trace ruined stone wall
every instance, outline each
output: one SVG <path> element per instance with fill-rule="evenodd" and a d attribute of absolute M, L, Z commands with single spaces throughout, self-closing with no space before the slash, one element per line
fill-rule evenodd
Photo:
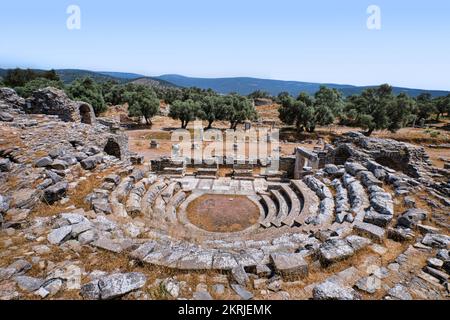
<path fill-rule="evenodd" d="M 38 114 L 57 115 L 62 121 L 69 122 L 81 122 L 87 124 L 95 124 L 95 115 L 92 107 L 88 103 L 70 100 L 67 96 L 64 91 L 49 87 L 34 92 L 31 98 L 27 99 L 24 107 L 24 111 L 29 114 Z"/>

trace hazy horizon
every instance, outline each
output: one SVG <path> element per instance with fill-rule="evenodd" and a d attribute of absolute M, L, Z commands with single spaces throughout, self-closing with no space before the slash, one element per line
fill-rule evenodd
<path fill-rule="evenodd" d="M 247 77 L 278 80 L 370 86 L 388 83 L 394 86 L 435 90 L 450 90 L 448 75 L 450 71 L 450 44 L 447 40 L 450 33 L 450 2 L 442 0 L 419 1 L 351 0 L 341 3 L 329 0 L 319 0 L 314 2 L 281 0 L 277 1 L 212 1 L 201 0 L 189 1 L 171 0 L 163 2 L 132 0 L 126 2 L 45 0 L 34 3 L 19 0 L 2 4 L 0 14 L 0 31 L 3 41 L 0 51 L 0 64 L 2 68 L 79 69 L 98 71 L 135 73 L 150 76 L 173 74 L 202 78 Z M 81 10 L 81 30 L 67 30 L 67 6 L 77 4 Z M 381 30 L 369 30 L 366 25 L 369 15 L 366 10 L 372 4 L 381 7 Z"/>

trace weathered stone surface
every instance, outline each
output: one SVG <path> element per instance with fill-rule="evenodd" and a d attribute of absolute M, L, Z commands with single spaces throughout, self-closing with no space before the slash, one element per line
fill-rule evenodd
<path fill-rule="evenodd" d="M 79 243 L 83 245 L 88 244 L 96 240 L 97 238 L 97 233 L 93 230 L 89 230 L 82 233 L 78 236 L 78 239 Z"/>
<path fill-rule="evenodd" d="M 249 283 L 250 280 L 246 272 L 242 266 L 237 266 L 232 269 L 231 270 L 231 274 L 236 283 L 240 285 L 245 286 Z"/>
<path fill-rule="evenodd" d="M 287 278 L 296 277 L 306 277 L 308 273 L 308 265 L 304 258 L 302 254 L 298 253 L 272 253 L 271 256 L 271 260 L 275 268 L 276 272 L 283 276 Z"/>
<path fill-rule="evenodd" d="M 439 248 L 448 249 L 448 248 L 450 244 L 450 237 L 442 234 L 426 234 L 422 241 L 423 244 L 436 248 Z"/>
<path fill-rule="evenodd" d="M 327 174 L 331 175 L 335 175 L 339 172 L 339 168 L 336 165 L 332 164 L 327 164 L 326 166 L 325 164 L 324 170 Z"/>
<path fill-rule="evenodd" d="M 44 157 L 39 159 L 34 163 L 35 167 L 46 167 L 52 164 L 53 162 L 52 158 L 50 157 Z"/>
<path fill-rule="evenodd" d="M 397 221 L 398 225 L 407 228 L 411 228 L 415 227 L 418 223 L 426 219 L 428 215 L 428 214 L 425 210 L 419 209 L 417 209 L 413 208 L 415 209 L 410 209 L 405 212 L 399 217 Z"/>
<path fill-rule="evenodd" d="M 355 252 L 361 250 L 365 248 L 371 244 L 371 242 L 369 239 L 362 237 L 354 235 L 351 235 L 345 238 L 345 239 L 355 251 Z"/>
<path fill-rule="evenodd" d="M 364 167 L 364 166 L 358 163 L 354 162 L 346 162 L 345 164 L 345 168 L 347 172 L 354 176 L 356 176 L 359 172 L 368 170 Z"/>
<path fill-rule="evenodd" d="M 102 237 L 103 238 L 100 238 L 91 243 L 94 246 L 105 250 L 110 251 L 117 253 L 119 253 L 123 250 L 121 245 L 117 243 L 116 243 L 110 239 Z"/>
<path fill-rule="evenodd" d="M 10 160 L 8 159 L 0 159 L 0 172 L 7 172 L 11 170 L 12 166 L 12 164 Z"/>
<path fill-rule="evenodd" d="M 359 298 L 358 294 L 352 288 L 346 287 L 333 281 L 328 280 L 318 285 L 313 288 L 313 299 L 316 300 L 358 300 Z"/>
<path fill-rule="evenodd" d="M 65 181 L 61 181 L 54 185 L 49 187 L 48 188 L 44 190 L 43 198 L 46 203 L 51 204 L 61 199 L 66 195 L 68 188 L 68 183 Z"/>
<path fill-rule="evenodd" d="M 354 230 L 361 236 L 365 236 L 377 242 L 381 243 L 383 240 L 385 236 L 385 230 L 375 225 L 370 224 L 361 222 L 357 222 L 354 226 Z"/>
<path fill-rule="evenodd" d="M 348 258 L 354 254 L 354 250 L 347 241 L 342 239 L 333 238 L 328 240 L 321 245 L 319 249 L 319 259 L 323 265 L 328 265 Z"/>
<path fill-rule="evenodd" d="M 414 232 L 410 229 L 404 228 L 395 228 L 389 227 L 387 231 L 388 237 L 389 239 L 393 239 L 395 241 L 401 242 L 413 240 L 415 236 Z"/>
<path fill-rule="evenodd" d="M 117 273 L 102 277 L 99 279 L 94 280 L 82 287 L 80 293 L 84 299 L 96 300 L 97 299 L 106 300 L 118 298 L 126 294 L 141 288 L 146 284 L 146 277 L 142 273 L 134 272 L 129 273 Z"/>
<path fill-rule="evenodd" d="M 391 298 L 399 300 L 412 300 L 412 297 L 405 286 L 398 284 L 392 288 L 388 290 L 388 294 Z"/>
<path fill-rule="evenodd" d="M 83 298 L 89 300 L 96 300 L 100 299 L 101 295 L 100 289 L 98 284 L 99 280 L 97 279 L 82 286 L 80 293 Z"/>
<path fill-rule="evenodd" d="M 394 207 L 391 195 L 385 192 L 372 192 L 370 195 L 370 203 L 371 205 L 378 213 L 386 215 L 391 216 L 394 214 Z"/>
<path fill-rule="evenodd" d="M 9 200 L 5 197 L 0 194 L 0 214 L 5 213 L 8 211 L 9 207 Z"/>
<path fill-rule="evenodd" d="M 380 227 L 385 227 L 392 221 L 393 217 L 392 215 L 388 215 L 379 213 L 373 210 L 368 210 L 370 211 L 366 211 L 363 221 L 370 224 L 373 224 Z"/>
<path fill-rule="evenodd" d="M 222 253 L 218 253 L 214 255 L 213 265 L 211 266 L 215 269 L 224 270 L 230 270 L 235 267 L 239 265 L 238 264 L 235 258 L 232 254 L 224 252 Z"/>
<path fill-rule="evenodd" d="M 249 300 L 253 298 L 253 294 L 247 290 L 242 286 L 237 284 L 231 284 L 232 289 L 235 291 L 242 300 Z"/>
<path fill-rule="evenodd" d="M 83 169 L 88 170 L 92 170 L 96 167 L 99 162 L 97 157 L 88 157 L 80 162 Z"/>
<path fill-rule="evenodd" d="M 67 237 L 69 237 L 72 231 L 72 226 L 65 226 L 58 228 L 51 231 L 47 238 L 50 243 L 53 244 L 57 245 L 64 241 Z"/>
<path fill-rule="evenodd" d="M 364 186 L 369 187 L 374 185 L 379 186 L 383 185 L 382 184 L 382 182 L 375 177 L 372 172 L 368 171 L 360 171 L 357 175 L 357 176 L 361 181 Z"/>
<path fill-rule="evenodd" d="M 373 294 L 374 293 L 381 288 L 381 280 L 378 278 L 374 276 L 370 276 L 362 278 L 354 285 L 360 290 L 371 294 Z"/>
<path fill-rule="evenodd" d="M 116 298 L 135 290 L 142 288 L 146 282 L 146 278 L 144 274 L 136 272 L 129 273 L 119 273 L 110 275 L 102 278 L 98 281 L 98 285 L 100 290 L 100 298 L 104 300 Z"/>
<path fill-rule="evenodd" d="M 55 159 L 49 167 L 55 170 L 62 170 L 60 171 L 66 170 L 69 166 L 69 164 L 65 161 L 59 159 Z"/>
<path fill-rule="evenodd" d="M 193 299 L 196 300 L 204 301 L 213 300 L 212 296 L 207 292 L 205 291 L 198 291 L 200 292 L 195 292 L 193 295 Z"/>
<path fill-rule="evenodd" d="M 11 197 L 11 202 L 10 206 L 13 207 L 24 209 L 32 209 L 39 201 L 39 193 L 38 191 L 33 189 L 25 188 L 26 189 L 21 189 L 14 192 Z"/>
<path fill-rule="evenodd" d="M 174 298 L 178 298 L 180 293 L 181 287 L 180 289 L 180 284 L 176 279 L 170 278 L 168 278 L 164 280 L 162 284 L 165 290 L 170 296 Z"/>
<path fill-rule="evenodd" d="M 27 276 L 18 276 L 13 280 L 15 280 L 20 289 L 21 289 L 28 292 L 33 292 L 37 290 L 41 287 L 45 280 L 41 279 Z"/>
<path fill-rule="evenodd" d="M 117 185 L 119 184 L 121 179 L 119 175 L 115 174 L 111 174 L 107 176 L 104 180 L 106 182 L 115 183 L 113 184 Z"/>
<path fill-rule="evenodd" d="M 14 119 L 14 117 L 10 114 L 6 112 L 0 112 L 0 121 L 7 122 L 12 122 Z"/>

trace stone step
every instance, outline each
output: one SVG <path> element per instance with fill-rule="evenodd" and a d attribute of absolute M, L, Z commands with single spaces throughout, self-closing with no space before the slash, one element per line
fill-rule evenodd
<path fill-rule="evenodd" d="M 261 202 L 264 203 L 263 207 L 265 207 L 267 211 L 266 210 L 266 215 L 265 219 L 261 222 L 261 225 L 266 228 L 268 228 L 271 226 L 277 215 L 277 207 L 273 200 L 267 195 L 261 195 Z"/>
<path fill-rule="evenodd" d="M 295 193 L 291 188 L 291 187 L 286 185 L 282 185 L 281 188 L 282 193 L 287 197 L 288 201 L 290 204 L 288 215 L 285 219 L 282 220 L 282 223 L 288 226 L 293 226 L 301 210 L 301 203 L 298 197 Z"/>
<path fill-rule="evenodd" d="M 281 227 L 282 225 L 282 221 L 288 216 L 289 210 L 288 205 L 285 199 L 278 190 L 273 189 L 269 191 L 272 195 L 275 201 L 278 205 L 278 212 L 276 217 L 272 222 L 273 225 L 277 227 Z"/>

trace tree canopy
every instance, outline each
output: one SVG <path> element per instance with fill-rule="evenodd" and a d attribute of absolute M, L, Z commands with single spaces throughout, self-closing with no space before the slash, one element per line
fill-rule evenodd
<path fill-rule="evenodd" d="M 336 116 L 340 114 L 344 105 L 341 94 L 337 90 L 327 88 L 323 86 L 315 93 L 314 97 L 309 96 L 308 94 L 303 92 L 295 99 L 287 93 L 282 93 L 278 96 L 278 100 L 281 105 L 279 109 L 279 114 L 280 120 L 289 125 L 295 125 L 298 131 L 301 132 L 305 130 L 309 132 L 314 132 L 317 125 L 328 125 L 333 123 Z"/>
<path fill-rule="evenodd" d="M 193 101 L 192 99 L 189 99 L 185 101 L 178 100 L 173 102 L 170 109 L 169 116 L 174 119 L 181 121 L 181 126 L 183 129 L 187 128 L 188 123 L 196 119 L 199 115 L 201 108 L 200 102 Z"/>
<path fill-rule="evenodd" d="M 25 84 L 31 81 L 36 79 L 41 78 L 47 79 L 53 81 L 60 81 L 59 77 L 54 70 L 44 71 L 40 71 L 28 69 L 24 70 L 25 69 L 15 68 L 17 69 L 8 70 L 3 80 L 4 84 L 5 85 L 12 88 L 21 87 L 25 86 Z"/>
<path fill-rule="evenodd" d="M 436 113 L 437 110 L 435 105 L 433 102 L 431 94 L 427 93 L 422 93 L 416 98 L 417 106 L 417 113 L 418 119 L 424 121 L 431 117 L 432 114 Z"/>
<path fill-rule="evenodd" d="M 97 115 L 103 112 L 107 109 L 103 96 L 102 90 L 102 86 L 89 77 L 84 78 L 75 80 L 72 84 L 68 86 L 66 90 L 68 94 L 71 99 L 83 101 L 91 104 L 94 110 L 96 115 Z"/>
<path fill-rule="evenodd" d="M 256 119 L 257 115 L 256 111 L 252 102 L 248 98 L 235 94 L 231 94 L 224 97 L 224 110 L 225 114 L 224 119 L 230 122 L 230 128 L 236 130 L 237 126 L 247 120 L 252 120 Z"/>
<path fill-rule="evenodd" d="M 147 124 L 151 124 L 151 118 L 155 116 L 159 112 L 160 108 L 160 101 L 157 97 L 155 93 L 150 87 L 143 85 L 130 85 L 125 87 L 125 91 L 123 94 L 123 101 L 129 104 L 129 115 L 136 117 L 144 117 Z"/>
<path fill-rule="evenodd" d="M 36 78 L 24 84 L 23 86 L 17 87 L 15 89 L 18 94 L 23 97 L 26 98 L 30 97 L 33 93 L 34 92 L 40 89 L 48 87 L 52 87 L 60 89 L 64 89 L 64 85 L 61 81 L 57 80 L 50 80 L 46 78 Z"/>
<path fill-rule="evenodd" d="M 207 129 L 211 129 L 214 121 L 223 120 L 226 118 L 226 98 L 219 96 L 214 96 L 210 95 L 203 98 L 201 102 L 201 107 L 199 113 L 199 118 L 208 122 Z"/>
<path fill-rule="evenodd" d="M 436 110 L 435 109 L 436 115 L 436 120 L 439 120 L 441 115 L 446 114 L 444 113 L 450 114 L 450 94 L 444 97 L 439 97 L 434 99 L 433 102 L 434 105 Z"/>

